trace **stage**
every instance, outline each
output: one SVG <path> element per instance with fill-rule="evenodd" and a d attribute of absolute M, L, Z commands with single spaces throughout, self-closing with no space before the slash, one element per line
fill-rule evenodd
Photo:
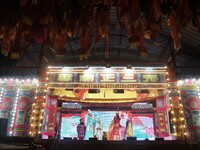
<path fill-rule="evenodd" d="M 184 140 L 162 140 L 142 141 L 131 141 L 126 140 L 120 141 L 109 141 L 89 140 L 60 140 L 60 141 L 52 139 L 42 139 L 38 137 L 34 139 L 33 138 L 23 137 L 0 137 L 0 149 L 6 149 L 6 147 L 12 147 L 25 148 L 25 150 L 28 146 L 31 150 L 37 147 L 42 149 L 43 150 L 66 150 L 64 149 L 73 150 L 161 150 L 159 149 L 166 150 L 195 150 L 199 150 L 200 148 L 200 144 L 190 144 L 188 143 Z"/>
<path fill-rule="evenodd" d="M 61 140 L 60 142 L 56 141 L 55 142 L 53 148 L 61 150 L 67 149 L 72 150 L 161 150 L 159 149 L 166 150 L 191 150 L 198 150 L 200 149 L 200 145 L 196 144 L 189 144 L 184 141 L 176 141 L 178 140 L 170 141 L 100 141 L 90 140 L 86 141 L 86 140 L 81 141 L 75 140 Z M 51 149 L 52 143 L 53 145 L 53 140 L 37 140 L 38 143 L 42 145 L 45 149 Z"/>

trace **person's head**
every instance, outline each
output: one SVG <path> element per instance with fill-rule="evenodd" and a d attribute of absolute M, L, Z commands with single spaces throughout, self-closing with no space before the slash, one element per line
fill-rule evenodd
<path fill-rule="evenodd" d="M 99 117 L 97 120 L 98 123 L 101 123 L 101 121 Z"/>
<path fill-rule="evenodd" d="M 120 118 L 120 114 L 117 110 L 116 115 L 119 120 Z"/>
<path fill-rule="evenodd" d="M 89 117 L 93 117 L 92 111 L 89 109 L 88 110 L 88 115 Z"/>
<path fill-rule="evenodd" d="M 83 119 L 80 119 L 80 123 L 83 123 Z"/>

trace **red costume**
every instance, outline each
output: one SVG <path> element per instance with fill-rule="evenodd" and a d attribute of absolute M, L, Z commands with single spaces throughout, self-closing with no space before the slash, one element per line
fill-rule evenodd
<path fill-rule="evenodd" d="M 113 121 L 114 125 L 113 129 L 109 138 L 109 140 L 122 140 L 121 131 L 120 132 L 121 127 L 120 122 L 120 118 L 118 114 L 114 117 Z"/>

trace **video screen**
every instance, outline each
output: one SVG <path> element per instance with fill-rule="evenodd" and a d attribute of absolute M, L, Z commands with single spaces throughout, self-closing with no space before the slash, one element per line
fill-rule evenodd
<path fill-rule="evenodd" d="M 154 135 L 153 118 L 153 114 L 132 114 L 131 112 L 127 111 L 118 111 L 120 112 L 112 111 L 96 111 L 88 110 L 78 114 L 62 114 L 61 119 L 61 140 L 65 137 L 78 138 L 77 129 L 78 124 L 80 123 L 80 119 L 82 119 L 85 125 L 85 130 L 86 130 L 84 138 L 84 140 L 88 140 L 91 136 L 91 138 L 95 137 L 99 140 L 107 139 L 108 140 L 122 140 L 127 138 L 128 137 L 137 137 L 137 140 L 143 140 L 147 138 L 150 140 L 154 140 L 155 139 Z"/>

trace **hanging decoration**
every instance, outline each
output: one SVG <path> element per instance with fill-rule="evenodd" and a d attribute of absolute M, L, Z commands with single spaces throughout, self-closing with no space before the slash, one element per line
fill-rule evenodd
<path fill-rule="evenodd" d="M 138 48 L 138 56 L 143 57 L 147 57 L 148 53 L 148 49 L 145 43 L 145 39 L 151 39 L 154 43 L 162 27 L 163 21 L 167 19 L 174 45 L 174 49 L 178 51 L 181 47 L 181 29 L 190 27 L 193 24 L 200 32 L 200 3 L 197 1 L 182 0 L 178 1 L 166 1 L 150 0 L 145 2 L 137 0 L 100 0 L 96 1 L 92 0 L 70 0 L 66 1 L 62 0 L 28 0 L 14 1 L 0 2 L 0 37 L 3 41 L 1 47 L 1 53 L 13 59 L 19 59 L 22 52 L 24 50 L 23 45 L 31 46 L 36 43 L 44 44 L 45 48 L 49 48 L 55 52 L 57 56 L 62 57 L 66 52 L 66 42 L 74 38 L 79 38 L 80 50 L 78 53 L 80 60 L 84 60 L 88 58 L 93 51 L 92 50 L 98 47 L 98 43 L 101 39 L 105 39 L 105 44 L 103 53 L 105 60 L 109 58 L 110 26 L 113 25 L 113 15 L 110 19 L 110 11 L 112 7 L 116 7 L 116 21 L 114 24 L 118 28 L 127 29 L 127 39 L 133 49 Z"/>
<path fill-rule="evenodd" d="M 105 43 L 104 56 L 105 60 L 107 58 L 109 58 L 109 37 L 110 21 L 110 14 L 109 10 L 110 10 L 111 3 L 105 0 L 106 1 L 102 1 L 102 3 L 100 3 L 96 10 L 95 15 L 95 22 L 94 33 L 95 31 L 94 36 L 95 34 L 94 40 L 94 44 L 96 45 L 98 41 L 102 38 L 105 38 Z"/>

